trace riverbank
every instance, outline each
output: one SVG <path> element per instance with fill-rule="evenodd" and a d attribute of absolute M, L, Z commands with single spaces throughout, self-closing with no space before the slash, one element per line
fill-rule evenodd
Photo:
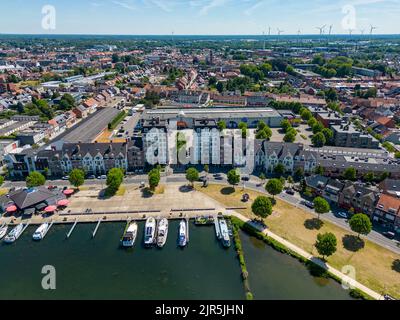
<path fill-rule="evenodd" d="M 314 246 L 316 235 L 320 232 L 332 232 L 340 239 L 346 239 L 347 232 L 336 226 L 326 222 L 320 230 L 309 229 L 305 227 L 307 221 L 316 218 L 305 211 L 277 199 L 277 204 L 272 215 L 264 220 L 268 227 L 265 233 L 276 239 L 287 247 L 294 247 L 299 254 L 305 259 L 315 261 L 336 276 L 342 279 L 349 280 L 340 270 L 345 266 L 353 266 L 356 270 L 357 287 L 375 299 L 382 299 L 382 292 L 396 297 L 400 297 L 400 286 L 397 280 L 399 274 L 391 269 L 391 262 L 399 258 L 396 254 L 384 248 L 378 246 L 366 240 L 364 248 L 355 253 L 339 245 L 337 251 L 329 260 L 329 265 L 314 256 Z M 249 189 L 244 191 L 237 188 L 232 191 L 230 187 L 210 184 L 207 188 L 197 187 L 200 191 L 224 205 L 234 207 L 244 207 L 246 208 L 227 212 L 236 216 L 240 216 L 243 221 L 249 221 L 255 217 L 251 212 L 251 202 L 259 195 L 265 195 Z M 241 201 L 243 193 L 249 193 L 251 201 L 245 203 Z M 350 280 L 351 285 L 356 282 Z M 369 267 L 374 264 L 374 268 Z"/>

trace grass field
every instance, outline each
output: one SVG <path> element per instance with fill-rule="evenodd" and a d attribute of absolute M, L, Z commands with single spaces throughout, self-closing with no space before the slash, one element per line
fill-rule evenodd
<path fill-rule="evenodd" d="M 265 219 L 265 223 L 271 231 L 293 243 L 314 255 L 318 255 L 314 246 L 315 241 L 318 233 L 331 232 L 335 234 L 338 240 L 338 244 L 336 253 L 327 259 L 329 264 L 339 270 L 348 265 L 355 267 L 356 273 L 356 280 L 360 282 L 379 293 L 384 292 L 400 299 L 400 255 L 394 253 L 367 240 L 364 241 L 364 247 L 357 250 L 358 243 L 356 236 L 352 233 L 328 222 L 324 222 L 322 226 L 319 230 L 315 229 L 316 220 L 314 215 L 283 201 L 277 199 L 276 204 L 273 209 L 273 214 Z M 241 209 L 236 211 L 250 218 L 255 218 L 251 211 L 251 207 L 252 201 L 261 193 L 247 189 L 243 192 L 241 187 L 234 188 L 210 184 L 206 189 L 196 185 L 196 189 L 223 204 L 230 207 L 247 207 L 247 209 Z M 240 201 L 244 192 L 249 194 L 251 200 L 247 203 Z"/>

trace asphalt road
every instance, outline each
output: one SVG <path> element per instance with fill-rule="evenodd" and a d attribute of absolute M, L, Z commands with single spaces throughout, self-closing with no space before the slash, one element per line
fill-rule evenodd
<path fill-rule="evenodd" d="M 108 108 L 104 108 L 100 110 L 92 117 L 89 120 L 77 125 L 78 126 L 62 138 L 65 142 L 76 143 L 80 141 L 81 143 L 91 142 L 99 135 L 102 130 L 106 128 L 109 122 L 113 119 L 119 114 L 120 110 L 110 107 Z"/>
<path fill-rule="evenodd" d="M 374 230 L 365 238 L 400 255 L 400 242 L 396 240 L 392 240 L 387 238 L 377 231 L 374 226 Z M 351 230 L 346 219 L 336 216 L 335 211 L 327 213 L 320 216 L 321 220 L 328 221 L 346 230 L 351 231 Z M 284 193 L 276 197 L 281 199 L 307 211 L 317 216 L 315 211 L 301 204 L 302 199 L 297 192 L 294 196 Z M 262 185 L 257 177 L 251 177 L 251 180 L 244 182 L 246 188 L 247 188 L 261 192 L 266 193 L 263 185 Z M 177 183 L 181 182 L 183 183 L 187 182 L 184 174 L 176 174 L 162 178 L 162 183 Z M 127 184 L 138 184 L 142 182 L 147 183 L 148 179 L 147 175 L 139 175 L 137 176 L 129 176 L 123 181 Z M 221 184 L 228 184 L 227 179 L 225 174 L 221 174 L 221 178 L 216 180 L 212 173 L 208 174 L 209 182 Z M 45 185 L 68 186 L 70 182 L 63 180 L 48 180 Z M 25 187 L 25 182 L 8 182 L 10 181 L 4 183 L 4 187 Z M 105 180 L 93 179 L 95 180 L 86 180 L 84 185 L 100 185 L 105 184 Z M 241 181 L 238 187 L 243 187 L 243 181 Z"/>

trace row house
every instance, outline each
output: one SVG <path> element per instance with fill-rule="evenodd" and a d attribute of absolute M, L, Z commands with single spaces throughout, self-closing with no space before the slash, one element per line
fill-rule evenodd
<path fill-rule="evenodd" d="M 127 172 L 133 172 L 144 167 L 144 157 L 143 148 L 141 140 L 133 140 L 121 143 L 90 143 L 64 144 L 60 150 L 53 149 L 36 151 L 31 148 L 17 154 L 10 154 L 5 156 L 5 161 L 9 168 L 10 175 L 15 178 L 27 176 L 31 171 L 38 171 L 53 177 L 60 177 L 68 174 L 72 169 L 83 169 L 87 175 L 101 175 L 106 174 L 111 168 L 120 168 Z"/>
<path fill-rule="evenodd" d="M 318 175 L 313 175 L 305 178 L 305 183 L 307 187 L 311 189 L 312 193 L 316 196 L 320 196 L 324 198 L 328 201 L 347 210 L 352 208 L 355 213 L 364 213 L 372 217 L 377 202 L 379 198 L 379 191 L 376 189 L 368 188 L 361 184 L 349 181 L 344 182 L 324 176 Z"/>
<path fill-rule="evenodd" d="M 400 198 L 386 194 L 382 194 L 376 206 L 375 211 L 373 215 L 373 221 L 375 221 L 385 225 L 390 228 L 396 231 L 400 231 Z"/>
<path fill-rule="evenodd" d="M 378 176 L 384 173 L 390 173 L 392 178 L 396 178 L 400 177 L 400 160 L 390 159 L 370 149 L 358 149 L 353 150 L 346 148 L 330 148 L 332 147 L 317 148 L 305 147 L 303 144 L 274 142 L 265 141 L 259 142 L 255 141 L 255 163 L 258 169 L 271 173 L 279 162 L 285 166 L 287 173 L 293 174 L 299 167 L 306 173 L 314 173 L 316 168 L 319 166 L 323 167 L 326 175 L 333 177 L 341 177 L 347 168 L 355 168 L 358 176 L 362 176 L 371 172 Z"/>

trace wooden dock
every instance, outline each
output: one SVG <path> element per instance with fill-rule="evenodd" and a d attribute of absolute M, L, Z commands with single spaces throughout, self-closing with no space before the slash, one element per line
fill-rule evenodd
<path fill-rule="evenodd" d="M 69 237 L 70 239 L 70 237 L 78 222 L 78 219 L 76 219 L 73 225 L 70 230 L 67 234 L 66 236 L 68 240 Z"/>
<path fill-rule="evenodd" d="M 189 223 L 190 219 L 189 218 L 185 218 L 186 222 L 186 238 L 188 243 L 189 241 L 189 228 L 190 224 Z"/>
<path fill-rule="evenodd" d="M 103 219 L 101 217 L 98 221 L 98 222 L 92 234 L 92 238 L 95 238 L 97 231 Z"/>
<path fill-rule="evenodd" d="M 215 217 L 214 222 L 215 227 L 216 235 L 218 239 L 221 239 L 222 237 L 220 229 L 219 221 L 218 217 Z"/>
<path fill-rule="evenodd" d="M 48 232 L 50 230 L 54 223 L 54 221 L 51 221 L 50 225 L 48 227 L 44 233 L 42 239 L 44 239 Z"/>

